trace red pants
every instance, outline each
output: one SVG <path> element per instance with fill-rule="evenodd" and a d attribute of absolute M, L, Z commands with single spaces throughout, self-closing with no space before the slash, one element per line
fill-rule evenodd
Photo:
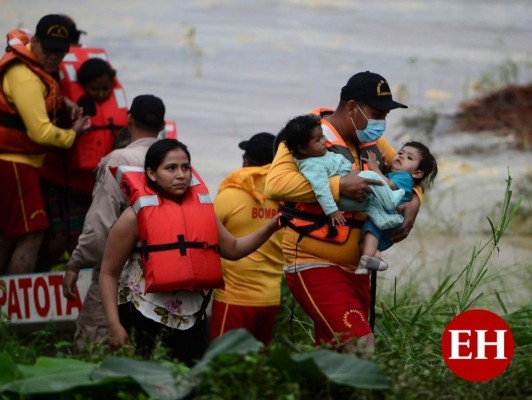
<path fill-rule="evenodd" d="M 210 337 L 213 339 L 224 334 L 225 332 L 240 328 L 244 328 L 254 335 L 256 339 L 267 345 L 271 340 L 273 333 L 273 329 L 280 306 L 244 306 L 229 304 L 213 300 L 212 309 L 212 314 L 210 324 Z"/>
<path fill-rule="evenodd" d="M 48 226 L 48 219 L 44 207 L 39 181 L 38 173 L 36 168 L 22 163 L 16 163 L 9 161 L 0 160 L 0 235 L 6 240 L 14 240 L 28 233 L 46 230 Z"/>
<path fill-rule="evenodd" d="M 318 267 L 295 273 L 285 273 L 285 279 L 295 299 L 314 322 L 314 336 L 316 345 L 323 343 L 330 343 L 334 345 L 341 344 L 355 337 L 361 337 L 372 332 L 368 322 L 368 316 L 370 304 L 370 285 L 369 276 L 357 275 L 347 272 L 335 265 L 325 267 Z"/>

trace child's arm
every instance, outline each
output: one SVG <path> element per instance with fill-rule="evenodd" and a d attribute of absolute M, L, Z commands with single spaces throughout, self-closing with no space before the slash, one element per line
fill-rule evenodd
<path fill-rule="evenodd" d="M 327 169 L 324 164 L 315 159 L 310 158 L 297 162 L 301 173 L 303 174 L 310 184 L 316 196 L 318 202 L 327 216 L 339 210 L 335 201 L 330 188 Z"/>
<path fill-rule="evenodd" d="M 396 185 L 393 181 L 389 179 L 380 171 L 379 166 L 376 155 L 373 151 L 369 150 L 368 151 L 367 153 L 368 157 L 366 158 L 362 158 L 362 162 L 363 161 L 367 164 L 369 169 L 374 172 L 380 175 L 391 189 L 393 190 L 397 190 L 398 189 Z"/>
<path fill-rule="evenodd" d="M 281 200 L 299 202 L 315 202 L 316 198 L 312 188 L 307 180 L 300 172 L 296 163 L 291 153 L 289 152 L 284 143 L 281 143 L 278 149 L 265 181 L 265 195 L 272 200 Z M 336 176 L 329 178 L 330 188 L 336 197 L 339 198 L 340 177 Z M 354 183 L 347 187 L 354 188 Z"/>

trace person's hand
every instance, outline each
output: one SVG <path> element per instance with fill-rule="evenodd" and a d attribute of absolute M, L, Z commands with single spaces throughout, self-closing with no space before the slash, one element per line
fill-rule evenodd
<path fill-rule="evenodd" d="M 404 218 L 403 224 L 394 231 L 391 239 L 393 243 L 399 242 L 407 238 L 414 224 L 416 218 L 419 211 L 420 205 L 420 201 L 418 197 L 414 194 L 411 201 L 404 203 L 397 207 L 397 212 L 402 214 Z"/>
<path fill-rule="evenodd" d="M 79 275 L 79 271 L 75 268 L 69 268 L 67 269 L 63 278 L 62 287 L 62 292 L 64 297 L 70 300 L 76 300 L 76 285 Z"/>
<path fill-rule="evenodd" d="M 352 172 L 340 178 L 340 194 L 345 197 L 353 199 L 359 202 L 363 202 L 372 191 L 369 185 L 383 185 L 384 183 L 380 180 L 365 178 L 359 176 L 354 172 Z"/>
<path fill-rule="evenodd" d="M 331 220 L 332 224 L 332 226 L 338 226 L 345 225 L 346 220 L 342 212 L 338 210 L 332 213 L 328 216 Z"/>
<path fill-rule="evenodd" d="M 118 348 L 127 345 L 131 345 L 131 342 L 127 332 L 121 324 L 117 323 L 116 325 L 109 325 L 109 334 L 108 343 L 111 348 Z"/>
<path fill-rule="evenodd" d="M 282 223 L 281 222 L 282 213 L 280 212 L 278 212 L 272 219 L 268 224 L 269 231 L 273 234 L 275 232 L 283 227 Z"/>
<path fill-rule="evenodd" d="M 85 116 L 76 120 L 73 125 L 72 128 L 76 133 L 78 135 L 82 134 L 86 132 L 90 129 L 91 125 L 90 117 L 89 116 Z"/>
<path fill-rule="evenodd" d="M 71 121 L 75 121 L 79 119 L 83 116 L 83 109 L 77 104 L 65 96 L 64 100 L 68 113 L 70 117 Z"/>
<path fill-rule="evenodd" d="M 375 171 L 379 169 L 379 161 L 378 161 L 376 153 L 368 149 L 367 153 L 367 157 L 362 157 L 361 160 L 365 162 L 370 170 Z"/>

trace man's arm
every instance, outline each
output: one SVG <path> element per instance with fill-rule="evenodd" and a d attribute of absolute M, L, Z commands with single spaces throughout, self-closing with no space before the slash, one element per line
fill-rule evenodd
<path fill-rule="evenodd" d="M 316 202 L 316 197 L 309 182 L 299 171 L 297 166 L 291 154 L 283 143 L 281 143 L 266 178 L 265 193 L 268 198 L 275 200 L 282 200 L 300 202 Z M 363 201 L 371 191 L 370 184 L 383 185 L 380 181 L 359 177 L 353 172 L 343 177 L 334 176 L 329 178 L 330 188 L 335 201 L 339 200 L 340 195 L 354 199 L 359 201 Z"/>
<path fill-rule="evenodd" d="M 420 208 L 421 201 L 416 192 L 412 196 L 412 200 L 408 202 L 402 204 L 397 208 L 397 212 L 402 214 L 404 217 L 404 221 L 402 225 L 394 231 L 391 240 L 395 243 L 399 242 L 407 238 L 408 235 L 413 226 Z"/>
<path fill-rule="evenodd" d="M 10 99 L 16 107 L 27 129 L 28 135 L 34 142 L 45 145 L 49 145 L 62 148 L 71 148 L 77 133 L 72 129 L 61 129 L 57 127 L 51 122 L 47 113 L 44 98 L 45 86 L 37 75 L 36 75 L 25 66 L 21 64 L 9 68 L 5 75 L 4 82 L 4 86 Z"/>
<path fill-rule="evenodd" d="M 97 183 L 93 191 L 93 197 L 91 205 L 87 213 L 82 233 L 79 237 L 77 245 L 70 259 L 67 264 L 65 276 L 63 280 L 63 295 L 70 299 L 75 298 L 75 289 L 80 269 L 86 267 L 91 267 L 98 266 L 102 259 L 109 231 L 120 215 L 125 202 L 125 200 L 118 184 L 107 167 L 110 165 L 117 165 L 124 164 L 125 160 L 112 159 L 110 158 L 101 164 L 98 170 L 98 174 Z"/>

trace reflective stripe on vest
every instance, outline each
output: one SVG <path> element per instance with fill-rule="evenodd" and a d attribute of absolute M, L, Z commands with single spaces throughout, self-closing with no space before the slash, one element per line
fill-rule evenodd
<path fill-rule="evenodd" d="M 158 196 L 152 195 L 154 196 L 143 196 L 139 197 L 135 203 L 132 206 L 136 214 L 138 214 L 139 210 L 144 207 L 151 206 L 156 206 L 160 205 L 160 204 L 158 200 Z"/>
<path fill-rule="evenodd" d="M 75 170 L 92 171 L 97 167 L 101 159 L 112 151 L 115 147 L 115 142 L 120 130 L 127 127 L 127 101 L 125 91 L 116 76 L 113 83 L 113 89 L 109 97 L 100 103 L 94 102 L 94 110 L 95 114 L 91 116 L 91 128 L 83 135 L 79 135 L 68 153 L 67 162 L 68 168 Z M 65 95 L 75 102 L 79 102 L 82 97 L 88 95 L 79 83 L 77 73 L 85 61 L 96 58 L 109 62 L 106 52 L 103 48 L 77 47 L 71 47 L 60 65 L 60 72 L 61 82 Z"/>
<path fill-rule="evenodd" d="M 139 172 L 143 173 L 144 172 L 144 168 L 143 167 L 135 166 L 127 166 L 123 165 L 117 167 L 115 175 L 115 178 L 119 185 L 122 183 L 124 173 L 131 172 Z"/>

